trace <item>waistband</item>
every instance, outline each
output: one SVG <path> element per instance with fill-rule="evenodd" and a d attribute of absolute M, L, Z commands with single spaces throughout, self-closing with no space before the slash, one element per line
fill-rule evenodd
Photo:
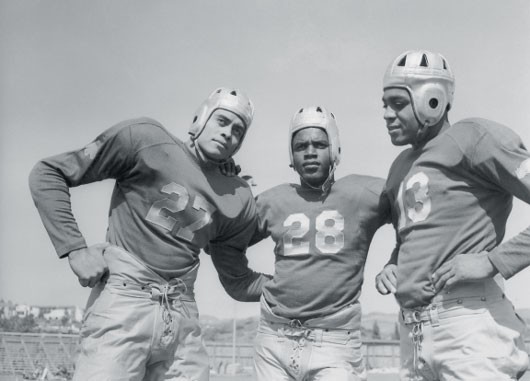
<path fill-rule="evenodd" d="M 484 306 L 489 302 L 493 302 L 505 298 L 503 290 L 493 278 L 490 278 L 482 281 L 470 282 L 464 282 L 455 285 L 447 290 L 443 290 L 437 294 L 429 305 L 421 306 L 413 308 L 401 308 L 401 314 L 404 324 L 411 324 L 427 322 L 436 323 L 440 313 L 448 312 L 455 307 L 461 306 L 475 308 L 479 306 Z"/>
<path fill-rule="evenodd" d="M 157 300 L 163 296 L 171 298 L 175 296 L 186 295 L 193 296 L 194 292 L 194 285 L 197 275 L 199 264 L 195 266 L 187 273 L 180 277 L 167 280 L 149 268 L 132 254 L 121 248 L 116 246 L 111 246 L 105 250 L 104 257 L 109 269 L 109 276 L 106 283 L 114 288 L 148 294 L 153 300 Z"/>
<path fill-rule="evenodd" d="M 348 305 L 342 309 L 330 315 L 316 318 L 306 319 L 288 318 L 277 315 L 273 312 L 262 294 L 260 302 L 261 306 L 261 319 L 268 322 L 293 328 L 314 328 L 331 329 L 354 330 L 360 329 L 361 325 L 361 307 L 358 301 Z"/>

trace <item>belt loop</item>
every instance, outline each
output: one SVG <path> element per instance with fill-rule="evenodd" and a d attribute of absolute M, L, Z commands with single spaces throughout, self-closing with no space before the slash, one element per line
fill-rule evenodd
<path fill-rule="evenodd" d="M 432 327 L 436 327 L 439 326 L 439 320 L 438 307 L 436 304 L 432 304 L 427 308 L 429 308 L 429 312 L 430 320 Z"/>
<path fill-rule="evenodd" d="M 320 347 L 322 345 L 323 337 L 323 329 L 312 329 L 312 331 L 314 334 L 314 341 L 315 345 Z"/>

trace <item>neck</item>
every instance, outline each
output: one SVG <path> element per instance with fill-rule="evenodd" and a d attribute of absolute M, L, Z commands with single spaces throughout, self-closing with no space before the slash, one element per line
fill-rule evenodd
<path fill-rule="evenodd" d="M 329 191 L 334 182 L 334 176 L 332 171 L 329 176 L 323 181 L 321 183 L 315 184 L 311 184 L 305 180 L 301 175 L 300 178 L 300 184 L 302 188 L 306 189 L 320 192 L 323 196 L 330 192 Z"/>
<path fill-rule="evenodd" d="M 197 143 L 191 139 L 186 142 L 186 149 L 187 147 L 189 153 L 195 158 L 201 167 L 206 168 L 212 168 L 218 166 L 219 164 L 209 159 L 200 149 Z"/>

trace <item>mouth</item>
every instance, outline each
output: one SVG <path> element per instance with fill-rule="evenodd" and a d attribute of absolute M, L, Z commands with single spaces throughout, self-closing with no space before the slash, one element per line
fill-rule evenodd
<path fill-rule="evenodd" d="M 216 139 L 213 139 L 211 140 L 223 149 L 226 150 L 227 148 L 227 143 L 225 142 L 220 141 Z"/>
<path fill-rule="evenodd" d="M 391 134 L 399 132 L 401 130 L 400 126 L 396 126 L 388 125 L 387 128 L 389 134 Z"/>
<path fill-rule="evenodd" d="M 310 161 L 312 162 L 306 162 L 303 164 L 303 168 L 307 170 L 316 170 L 320 167 L 320 163 L 315 161 Z"/>

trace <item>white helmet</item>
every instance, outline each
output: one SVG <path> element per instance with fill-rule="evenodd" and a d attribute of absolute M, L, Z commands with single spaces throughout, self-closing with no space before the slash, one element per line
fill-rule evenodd
<path fill-rule="evenodd" d="M 288 142 L 291 166 L 294 166 L 292 144 L 293 136 L 300 130 L 309 127 L 317 127 L 322 129 L 327 133 L 330 152 L 330 157 L 334 168 L 340 163 L 340 145 L 338 129 L 334 115 L 323 107 L 317 106 L 310 106 L 299 109 L 294 115 L 290 125 Z"/>
<path fill-rule="evenodd" d="M 411 99 L 414 112 L 417 119 L 423 126 L 429 126 L 434 125 L 440 121 L 446 110 L 451 106 L 453 101 L 455 81 L 454 76 L 446 60 L 441 54 L 422 50 L 418 51 L 408 51 L 400 55 L 389 65 L 384 76 L 383 83 L 383 89 L 396 88 L 402 88 L 408 91 Z"/>
<path fill-rule="evenodd" d="M 235 154 L 239 149 L 248 129 L 252 122 L 254 113 L 254 108 L 253 104 L 247 95 L 237 89 L 229 88 L 218 88 L 210 94 L 197 110 L 193 119 L 189 132 L 193 141 L 197 139 L 202 132 L 208 120 L 214 111 L 218 109 L 224 109 L 233 112 L 241 118 L 245 126 L 244 136 L 240 139 L 239 144 L 234 153 Z"/>

